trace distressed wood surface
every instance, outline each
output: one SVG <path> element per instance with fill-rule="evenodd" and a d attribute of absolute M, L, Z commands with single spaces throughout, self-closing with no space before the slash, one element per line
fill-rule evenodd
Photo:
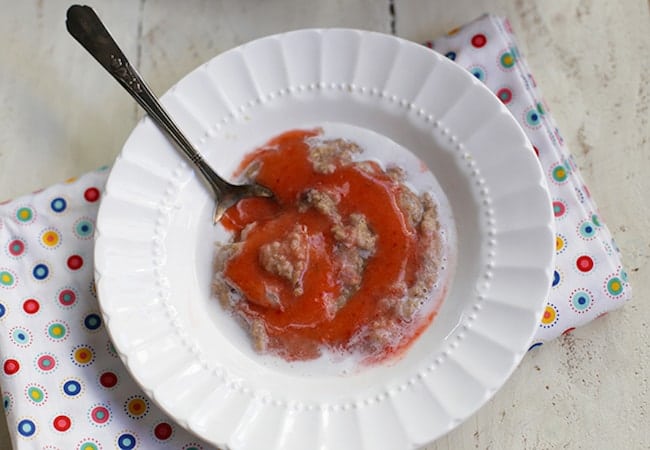
<path fill-rule="evenodd" d="M 277 0 L 196 0 L 177 2 L 170 0 L 90 1 L 153 87 L 160 94 L 196 66 L 224 50 L 262 35 L 311 26 L 344 26 L 387 32 L 418 41 L 430 39 L 487 11 L 509 16 L 522 50 L 593 195 L 624 256 L 634 291 L 634 300 L 624 308 L 528 354 L 512 377 L 487 405 L 451 433 L 428 446 L 425 450 L 462 449 L 650 449 L 648 376 L 650 355 L 647 321 L 650 316 L 649 233 L 650 154 L 649 149 L 650 16 L 646 0 L 558 0 L 543 2 L 528 0 L 347 0 L 325 1 Z M 0 0 L 0 200 L 11 198 L 112 162 L 141 114 L 133 102 L 67 34 L 63 21 L 69 3 L 61 0 Z M 5 423 L 0 420 L 0 450 L 12 448 Z"/>

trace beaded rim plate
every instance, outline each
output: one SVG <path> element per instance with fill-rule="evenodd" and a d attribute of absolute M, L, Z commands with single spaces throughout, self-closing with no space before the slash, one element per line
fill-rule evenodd
<path fill-rule="evenodd" d="M 215 57 L 183 78 L 161 100 L 218 173 L 231 174 L 243 155 L 283 131 L 329 122 L 366 131 L 411 151 L 430 168 L 447 197 L 456 228 L 458 244 L 456 270 L 438 316 L 400 360 L 343 375 L 287 363 L 278 363 L 253 353 L 245 335 L 209 293 L 214 242 L 228 238 L 223 230 L 210 224 L 213 201 L 189 167 L 147 117 L 136 126 L 112 168 L 98 216 L 95 258 L 97 290 L 104 319 L 119 355 L 142 389 L 174 420 L 209 443 L 228 449 L 387 449 L 419 447 L 443 435 L 479 409 L 504 383 L 526 352 L 541 317 L 551 283 L 554 231 L 551 203 L 542 171 L 523 130 L 496 97 L 469 73 L 430 49 L 395 37 L 371 32 L 338 29 L 296 31 L 256 40 Z"/>

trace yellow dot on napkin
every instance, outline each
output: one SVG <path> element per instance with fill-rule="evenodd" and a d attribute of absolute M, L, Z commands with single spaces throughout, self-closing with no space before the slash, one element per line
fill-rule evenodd
<path fill-rule="evenodd" d="M 74 360 L 80 364 L 86 364 L 92 361 L 94 355 L 92 350 L 87 347 L 79 347 L 74 353 Z"/>
<path fill-rule="evenodd" d="M 60 236 L 59 233 L 53 230 L 48 230 L 43 233 L 41 237 L 41 242 L 47 247 L 51 247 L 49 248 L 55 247 L 59 244 L 60 240 Z"/>
<path fill-rule="evenodd" d="M 550 306 L 547 306 L 542 317 L 542 323 L 546 325 L 554 322 L 556 318 L 556 313 L 555 309 Z"/>
<path fill-rule="evenodd" d="M 147 406 L 144 400 L 138 398 L 134 398 L 128 402 L 127 407 L 129 413 L 135 416 L 139 416 L 144 414 L 147 410 Z"/>

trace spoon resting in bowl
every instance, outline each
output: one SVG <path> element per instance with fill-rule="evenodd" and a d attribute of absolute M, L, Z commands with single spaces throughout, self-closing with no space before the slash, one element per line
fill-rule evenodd
<path fill-rule="evenodd" d="M 175 123 L 137 71 L 130 63 L 92 8 L 88 6 L 74 5 L 68 9 L 66 24 L 68 31 L 119 83 L 136 101 L 156 124 L 177 146 L 202 176 L 215 198 L 216 204 L 213 216 L 213 224 L 218 223 L 227 209 L 243 199 L 250 197 L 273 197 L 273 192 L 266 187 L 255 183 L 239 185 L 231 184 L 219 176 L 208 164 Z"/>

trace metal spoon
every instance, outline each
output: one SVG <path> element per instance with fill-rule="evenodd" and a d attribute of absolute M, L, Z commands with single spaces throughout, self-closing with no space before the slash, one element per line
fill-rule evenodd
<path fill-rule="evenodd" d="M 217 175 L 176 125 L 137 71 L 132 66 L 92 8 L 87 6 L 73 5 L 68 9 L 66 25 L 69 32 L 126 90 L 147 113 L 162 131 L 166 133 L 195 167 L 213 192 L 216 202 L 213 218 L 214 225 L 220 220 L 226 210 L 243 198 L 254 197 L 273 197 L 273 192 L 266 187 L 258 184 L 233 185 Z"/>

